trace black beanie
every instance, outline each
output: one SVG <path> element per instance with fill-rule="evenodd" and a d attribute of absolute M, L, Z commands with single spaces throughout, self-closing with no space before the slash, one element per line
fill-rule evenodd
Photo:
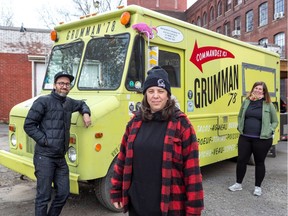
<path fill-rule="evenodd" d="M 149 87 L 156 86 L 167 90 L 168 94 L 171 95 L 171 90 L 167 72 L 162 68 L 160 66 L 156 66 L 147 72 L 148 75 L 144 83 L 143 93 L 144 95 L 146 91 Z"/>

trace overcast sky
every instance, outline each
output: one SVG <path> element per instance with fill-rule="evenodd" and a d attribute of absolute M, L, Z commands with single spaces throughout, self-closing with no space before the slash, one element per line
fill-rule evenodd
<path fill-rule="evenodd" d="M 196 2 L 198 0 L 187 0 L 187 7 L 189 8 L 192 4 Z"/>
<path fill-rule="evenodd" d="M 70 4 L 71 0 L 45 0 L 47 1 L 41 0 L 0 0 L 0 11 L 1 13 L 4 7 L 4 9 L 13 11 L 13 23 L 15 27 L 20 27 L 23 22 L 25 28 L 41 28 L 41 22 L 39 14 L 43 5 L 47 5 L 47 8 L 52 8 L 50 9 L 56 8 L 56 4 L 58 8 L 61 7 L 69 7 L 69 2 Z"/>
<path fill-rule="evenodd" d="M 42 7 L 45 5 L 49 8 L 53 9 L 62 7 L 67 9 L 67 8 L 71 7 L 72 8 L 71 4 L 72 0 L 0 0 L 0 13 L 3 13 L 3 9 L 9 10 L 13 11 L 14 15 L 13 23 L 15 27 L 21 27 L 22 23 L 24 24 L 24 27 L 29 28 L 43 28 L 43 26 L 41 26 L 41 22 L 39 16 L 39 11 L 40 13 Z M 197 0 L 187 0 L 187 6 L 189 7 Z"/>

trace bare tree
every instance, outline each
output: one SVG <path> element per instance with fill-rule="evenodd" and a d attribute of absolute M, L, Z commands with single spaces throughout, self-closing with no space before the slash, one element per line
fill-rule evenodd
<path fill-rule="evenodd" d="M 1 10 L 0 21 L 0 25 L 3 26 L 13 27 L 14 26 L 13 22 L 14 16 L 12 9 L 9 7 L 5 7 L 7 8 L 2 7 Z"/>
<path fill-rule="evenodd" d="M 78 12 L 74 15 L 76 16 L 80 14 L 83 15 L 87 15 L 91 13 L 92 11 L 91 12 L 91 7 L 93 3 L 92 0 L 73 0 L 75 7 L 75 8 L 77 11 Z"/>
<path fill-rule="evenodd" d="M 70 10 L 66 8 L 60 8 L 52 9 L 46 5 L 39 11 L 38 12 L 40 17 L 44 24 L 44 26 L 50 29 L 59 24 L 59 22 L 66 22 L 77 19 L 78 18 L 95 12 L 100 13 L 113 10 L 117 8 L 117 6 L 119 6 L 123 4 L 124 0 L 98 0 L 100 1 L 92 0 L 73 0 L 73 10 Z"/>
<path fill-rule="evenodd" d="M 98 1 L 94 0 L 93 0 L 93 4 L 94 8 L 98 11 L 97 12 L 101 13 L 107 11 L 111 11 L 111 1 L 107 0 Z"/>

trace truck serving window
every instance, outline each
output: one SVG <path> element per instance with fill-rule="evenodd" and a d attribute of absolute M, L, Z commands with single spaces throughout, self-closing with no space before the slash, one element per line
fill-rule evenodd
<path fill-rule="evenodd" d="M 160 50 L 159 53 L 159 66 L 160 66 L 167 71 L 171 87 L 181 87 L 180 84 L 180 57 L 178 53 L 168 52 L 169 51 Z"/>
<path fill-rule="evenodd" d="M 120 85 L 128 46 L 129 42 L 129 34 L 124 34 L 120 35 L 108 35 L 104 37 L 100 38 L 95 38 L 88 42 L 79 80 L 78 87 L 79 89 L 83 89 L 112 90 L 117 89 Z"/>
<path fill-rule="evenodd" d="M 52 49 L 50 60 L 47 68 L 47 72 L 44 80 L 43 89 L 47 90 L 53 88 L 54 79 L 54 75 L 59 72 L 64 71 L 68 72 L 68 73 L 73 75 L 75 77 L 78 70 L 82 53 L 84 45 L 85 44 L 81 41 L 77 41 L 79 42 L 75 42 L 67 44 L 56 46 Z"/>
<path fill-rule="evenodd" d="M 126 80 L 125 85 L 128 90 L 134 91 L 139 89 L 143 87 L 142 85 L 143 85 L 145 77 L 145 47 L 145 43 L 144 39 L 140 35 L 136 35 L 134 42 L 133 49 L 131 55 L 128 71 L 128 72 Z"/>

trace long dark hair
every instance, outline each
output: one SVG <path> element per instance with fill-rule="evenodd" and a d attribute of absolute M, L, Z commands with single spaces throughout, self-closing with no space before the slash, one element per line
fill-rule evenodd
<path fill-rule="evenodd" d="M 164 120 L 166 120 L 170 119 L 174 112 L 175 106 L 175 100 L 170 97 L 172 96 L 168 94 L 168 99 L 165 106 L 164 107 L 161 112 L 163 121 Z M 153 114 L 151 111 L 151 110 L 150 106 L 148 102 L 146 92 L 142 100 L 141 106 L 141 110 L 142 120 L 144 121 L 148 121 L 152 119 L 153 118 Z"/>
<path fill-rule="evenodd" d="M 252 87 L 251 91 L 248 93 L 247 98 L 248 98 L 252 95 L 253 89 L 257 86 L 261 85 L 263 88 L 264 99 L 266 103 L 271 103 L 271 99 L 269 93 L 266 83 L 262 81 L 258 81 L 257 83 L 256 81 Z"/>

